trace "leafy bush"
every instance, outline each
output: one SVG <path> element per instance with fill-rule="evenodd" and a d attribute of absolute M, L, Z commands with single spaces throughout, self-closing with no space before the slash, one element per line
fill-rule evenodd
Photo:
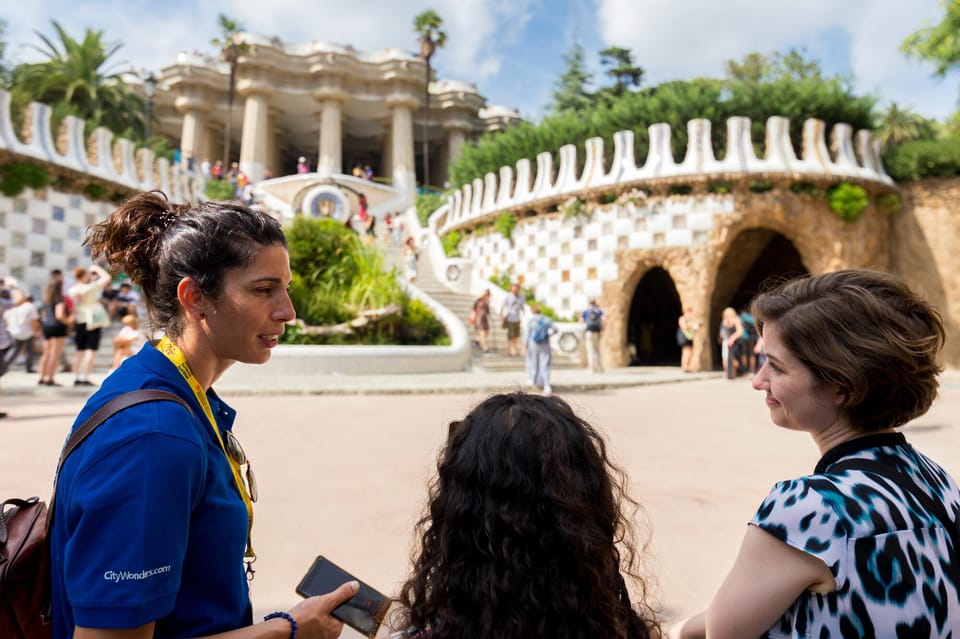
<path fill-rule="evenodd" d="M 314 219 L 299 217 L 286 233 L 293 276 L 290 292 L 298 317 L 311 326 L 330 326 L 351 321 L 369 311 L 383 311 L 352 327 L 350 334 L 309 334 L 300 330 L 288 330 L 283 337 L 283 343 L 302 344 L 438 344 L 450 343 L 445 328 L 422 303 L 407 298 L 394 270 L 385 271 L 382 254 L 377 248 L 364 246 L 359 237 L 340 223 L 328 218 Z"/>
<path fill-rule="evenodd" d="M 728 181 L 712 181 L 708 183 L 707 189 L 709 193 L 718 194 L 729 194 L 732 189 L 732 183 Z"/>
<path fill-rule="evenodd" d="M 446 198 L 441 194 L 430 192 L 424 192 L 417 195 L 415 204 L 418 218 L 422 227 L 426 228 L 429 216 L 435 211 L 446 203 Z"/>
<path fill-rule="evenodd" d="M 44 167 L 29 163 L 11 162 L 0 167 L 0 192 L 9 197 L 15 197 L 28 188 L 36 190 L 44 187 L 50 182 L 50 176 Z"/>
<path fill-rule="evenodd" d="M 875 203 L 879 211 L 888 215 L 892 215 L 900 211 L 902 207 L 902 202 L 899 196 L 894 193 L 884 193 L 879 195 L 875 199 Z"/>
<path fill-rule="evenodd" d="M 800 181 L 801 182 L 795 182 L 790 185 L 791 192 L 798 194 L 804 194 L 819 199 L 826 199 L 827 195 L 826 191 L 814 184 L 813 183 Z"/>
<path fill-rule="evenodd" d="M 901 181 L 912 180 L 928 177 L 949 177 L 960 175 L 960 137 L 955 136 L 934 140 L 919 140 L 906 142 L 895 147 L 884 155 L 883 160 L 887 172 L 894 180 Z"/>
<path fill-rule="evenodd" d="M 569 220 L 581 217 L 588 217 L 593 210 L 587 206 L 585 201 L 575 197 L 571 197 L 563 202 L 558 208 L 558 212 L 562 214 L 564 220 Z"/>
<path fill-rule="evenodd" d="M 459 245 L 462 239 L 461 233 L 457 231 L 452 231 L 440 237 L 444 252 L 447 257 L 460 257 Z"/>
<path fill-rule="evenodd" d="M 758 193 L 763 193 L 772 190 L 773 186 L 771 182 L 767 181 L 757 180 L 759 181 L 752 181 L 748 184 L 748 188 L 751 192 Z"/>
<path fill-rule="evenodd" d="M 682 184 L 676 184 L 670 186 L 668 190 L 668 194 L 672 196 L 684 196 L 688 195 L 692 192 L 692 188 L 690 185 Z"/>
<path fill-rule="evenodd" d="M 844 182 L 828 190 L 828 198 L 830 206 L 842 219 L 852 222 L 856 220 L 868 206 L 869 200 L 866 192 L 862 187 Z"/>
<path fill-rule="evenodd" d="M 500 215 L 493 221 L 493 228 L 506 238 L 511 239 L 513 231 L 517 224 L 517 219 L 511 212 L 505 212 Z"/>
<path fill-rule="evenodd" d="M 107 191 L 105 187 L 99 184 L 92 183 L 85 186 L 82 191 L 87 196 L 94 200 L 98 200 L 103 198 Z"/>
<path fill-rule="evenodd" d="M 204 196 L 210 200 L 229 200 L 235 198 L 236 192 L 235 187 L 231 185 L 229 181 L 223 180 L 212 179 L 206 181 L 204 187 Z"/>

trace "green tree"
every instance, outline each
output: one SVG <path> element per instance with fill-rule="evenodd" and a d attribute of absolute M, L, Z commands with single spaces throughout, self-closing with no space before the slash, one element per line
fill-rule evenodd
<path fill-rule="evenodd" d="M 584 113 L 595 105 L 595 99 L 587 88 L 592 80 L 592 74 L 587 71 L 584 65 L 584 53 L 583 48 L 580 44 L 575 42 L 570 52 L 563 57 L 566 67 L 563 73 L 554 85 L 553 100 L 549 108 L 550 112 L 557 113 L 569 112 L 578 113 Z"/>
<path fill-rule="evenodd" d="M 892 102 L 882 111 L 878 113 L 875 122 L 875 137 L 880 141 L 884 152 L 906 141 L 921 139 L 932 139 L 936 133 L 933 123 L 920 115 L 907 109 L 901 109 L 896 102 Z"/>
<path fill-rule="evenodd" d="M 229 167 L 231 160 L 230 151 L 233 103 L 235 98 L 237 69 L 240 56 L 248 51 L 249 46 L 242 37 L 243 26 L 238 22 L 229 18 L 224 14 L 219 14 L 218 23 L 221 30 L 221 36 L 213 39 L 211 43 L 219 49 L 221 59 L 229 65 L 228 106 L 225 116 L 224 148 L 223 157 L 224 167 Z"/>
<path fill-rule="evenodd" d="M 46 103 L 53 107 L 53 121 L 59 121 L 68 114 L 84 119 L 88 131 L 98 126 L 105 126 L 116 134 L 128 137 L 141 137 L 145 110 L 143 100 L 128 88 L 119 72 L 108 67 L 111 59 L 123 45 L 117 44 L 107 45 L 103 40 L 103 32 L 87 29 L 83 40 L 79 41 L 70 36 L 56 21 L 51 21 L 58 35 L 59 43 L 37 31 L 44 46 L 35 48 L 47 57 L 45 61 L 17 66 L 12 73 L 13 98 L 17 109 L 22 109 L 30 100 Z"/>
<path fill-rule="evenodd" d="M 727 78 L 732 81 L 749 82 L 756 83 L 769 80 L 773 69 L 773 63 L 771 56 L 754 52 L 746 55 L 742 61 L 728 60 L 725 65 L 726 73 Z"/>
<path fill-rule="evenodd" d="M 425 114 L 422 146 L 423 152 L 423 185 L 430 185 L 429 160 L 429 143 L 428 139 L 430 111 L 430 98 L 429 85 L 432 77 L 431 66 L 431 60 L 437 48 L 442 48 L 445 44 L 447 36 L 442 29 L 442 19 L 434 10 L 430 9 L 418 14 L 414 19 L 414 31 L 418 37 L 420 57 L 424 60 L 426 72 L 424 92 L 425 104 Z"/>
<path fill-rule="evenodd" d="M 628 87 L 640 87 L 644 73 L 644 68 L 634 65 L 631 51 L 625 48 L 613 46 L 600 51 L 601 64 L 607 67 L 606 74 L 614 79 L 615 83 L 614 88 L 614 95 L 622 95 Z"/>
<path fill-rule="evenodd" d="M 941 5 L 944 10 L 944 16 L 940 23 L 932 26 L 927 26 L 913 33 L 906 38 L 901 45 L 901 49 L 909 56 L 935 63 L 935 73 L 940 76 L 944 76 L 951 70 L 960 66 L 960 12 L 960 4 L 955 0 L 942 0 Z"/>

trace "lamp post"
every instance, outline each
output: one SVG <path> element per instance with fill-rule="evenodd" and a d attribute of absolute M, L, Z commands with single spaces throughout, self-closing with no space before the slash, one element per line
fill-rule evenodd
<path fill-rule="evenodd" d="M 153 98 L 154 98 L 158 81 L 152 70 L 143 80 L 143 88 L 146 99 L 145 106 L 145 140 L 148 144 L 152 134 L 152 116 Z"/>

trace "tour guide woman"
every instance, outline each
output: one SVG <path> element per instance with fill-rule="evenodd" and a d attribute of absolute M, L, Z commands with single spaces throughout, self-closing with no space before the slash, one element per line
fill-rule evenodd
<path fill-rule="evenodd" d="M 244 558 L 251 559 L 252 498 L 241 476 L 242 453 L 231 432 L 236 412 L 219 399 L 210 386 L 235 362 L 265 363 L 294 312 L 287 291 L 291 278 L 286 243 L 279 225 L 267 215 L 232 202 L 209 202 L 197 205 L 171 205 L 158 193 L 138 194 L 93 228 L 87 240 L 95 259 L 104 258 L 111 270 L 124 272 L 140 285 L 153 327 L 165 333 L 156 348 L 148 345 L 120 366 L 82 408 L 77 425 L 115 396 L 136 389 L 162 389 L 185 399 L 191 410 L 173 401 L 154 401 L 126 409 L 105 421 L 66 461 L 59 476 L 51 541 L 55 639 L 133 639 L 219 636 L 223 639 L 328 639 L 339 636 L 342 625 L 328 613 L 358 590 L 354 581 L 327 595 L 304 600 L 290 611 L 275 613 L 253 626 Z"/>
<path fill-rule="evenodd" d="M 813 474 L 776 484 L 750 522 L 738 557 L 704 616 L 693 618 L 672 631 L 672 636 L 743 639 L 759 637 L 956 637 L 960 622 L 958 591 L 958 516 L 960 500 L 957 483 L 939 465 L 913 448 L 895 429 L 927 411 L 938 389 L 936 358 L 945 338 L 939 315 L 897 279 L 872 271 L 841 271 L 792 281 L 755 299 L 752 307 L 761 327 L 767 360 L 755 377 L 753 386 L 764 393 L 772 422 L 785 429 L 809 432 L 822 455 Z"/>

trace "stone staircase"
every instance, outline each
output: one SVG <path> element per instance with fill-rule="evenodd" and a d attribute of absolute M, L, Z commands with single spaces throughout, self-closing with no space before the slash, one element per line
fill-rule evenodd
<path fill-rule="evenodd" d="M 476 332 L 468 327 L 472 338 L 471 361 L 471 369 L 491 372 L 500 371 L 516 371 L 525 369 L 524 359 L 518 356 L 510 357 L 507 350 L 507 330 L 501 326 L 499 308 L 492 307 L 490 317 L 490 329 L 488 337 L 488 352 L 484 353 L 480 348 Z M 466 324 L 476 298 L 472 295 L 453 292 L 437 279 L 429 259 L 421 257 L 418 264 L 418 274 L 416 285 L 431 297 L 452 312 Z M 555 348 L 553 353 L 552 368 L 574 369 L 583 367 L 578 354 L 565 354 Z M 399 267 L 401 259 L 400 249 L 390 247 L 385 249 L 385 262 Z"/>

